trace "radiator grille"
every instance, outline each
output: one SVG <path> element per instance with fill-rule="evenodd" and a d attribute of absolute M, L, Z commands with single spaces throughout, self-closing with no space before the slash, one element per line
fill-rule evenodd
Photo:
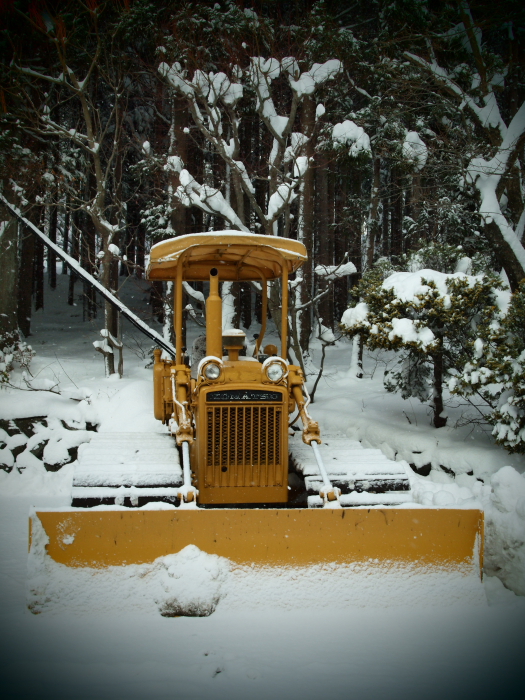
<path fill-rule="evenodd" d="M 282 406 L 234 405 L 225 406 L 207 406 L 206 455 L 205 486 L 216 487 L 282 486 L 284 477 L 283 473 L 281 436 L 282 428 Z"/>

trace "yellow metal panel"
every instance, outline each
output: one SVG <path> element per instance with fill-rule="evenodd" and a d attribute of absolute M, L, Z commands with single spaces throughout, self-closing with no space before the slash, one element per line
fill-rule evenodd
<path fill-rule="evenodd" d="M 104 510 L 41 511 L 36 513 L 49 538 L 48 553 L 54 561 L 73 567 L 101 567 L 151 562 L 158 557 L 175 553 L 191 543 L 206 552 L 226 557 L 239 564 L 300 567 L 315 564 L 364 562 L 374 560 L 458 569 L 478 564 L 482 554 L 483 530 L 483 512 L 478 510 L 438 509 L 356 509 L 338 510 L 279 509 L 147 510 Z"/>
<path fill-rule="evenodd" d="M 239 373 L 242 380 L 244 371 L 249 376 L 254 372 L 261 378 L 262 372 L 259 362 L 225 363 L 227 383 L 221 386 L 211 385 L 204 388 L 199 395 L 199 404 L 195 414 L 197 442 L 192 455 L 192 468 L 196 472 L 200 503 L 206 504 L 215 503 L 225 504 L 240 503 L 283 503 L 287 501 L 288 447 L 288 394 L 285 386 L 273 385 L 250 386 L 242 382 L 230 382 L 230 375 Z M 281 395 L 281 401 L 208 401 L 209 394 L 217 390 L 242 390 L 253 388 L 275 392 Z M 267 433 L 271 421 L 272 434 Z M 277 463 L 280 469 L 275 469 Z"/>

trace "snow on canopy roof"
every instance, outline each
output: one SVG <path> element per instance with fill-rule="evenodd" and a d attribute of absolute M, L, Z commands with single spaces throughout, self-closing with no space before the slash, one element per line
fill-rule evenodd
<path fill-rule="evenodd" d="M 154 280 L 175 280 L 179 260 L 182 261 L 184 279 L 189 281 L 208 280 L 212 268 L 218 268 L 220 281 L 248 280 L 273 279 L 281 276 L 283 264 L 287 265 L 289 275 L 297 269 L 308 259 L 304 245 L 296 240 L 274 236 L 250 234 L 228 231 L 215 231 L 217 232 L 190 234 L 166 240 L 153 246 L 151 250 L 147 274 L 148 278 Z"/>

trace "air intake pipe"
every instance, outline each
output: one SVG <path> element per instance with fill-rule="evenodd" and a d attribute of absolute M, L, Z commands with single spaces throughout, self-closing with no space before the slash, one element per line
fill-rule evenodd
<path fill-rule="evenodd" d="M 206 353 L 208 357 L 213 356 L 222 359 L 222 300 L 219 294 L 219 276 L 217 267 L 210 270 L 210 292 L 206 304 Z"/>

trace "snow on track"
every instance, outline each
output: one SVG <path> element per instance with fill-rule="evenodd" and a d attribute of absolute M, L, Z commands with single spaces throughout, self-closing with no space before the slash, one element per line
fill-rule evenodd
<path fill-rule="evenodd" d="M 129 498 L 133 504 L 140 497 L 177 498 L 177 488 L 182 482 L 182 472 L 179 461 L 179 456 L 174 439 L 169 435 L 145 433 L 97 433 L 90 442 L 81 449 L 73 478 L 72 500 L 75 505 L 80 500 L 93 499 L 118 499 L 114 502 L 123 503 L 123 499 Z"/>

